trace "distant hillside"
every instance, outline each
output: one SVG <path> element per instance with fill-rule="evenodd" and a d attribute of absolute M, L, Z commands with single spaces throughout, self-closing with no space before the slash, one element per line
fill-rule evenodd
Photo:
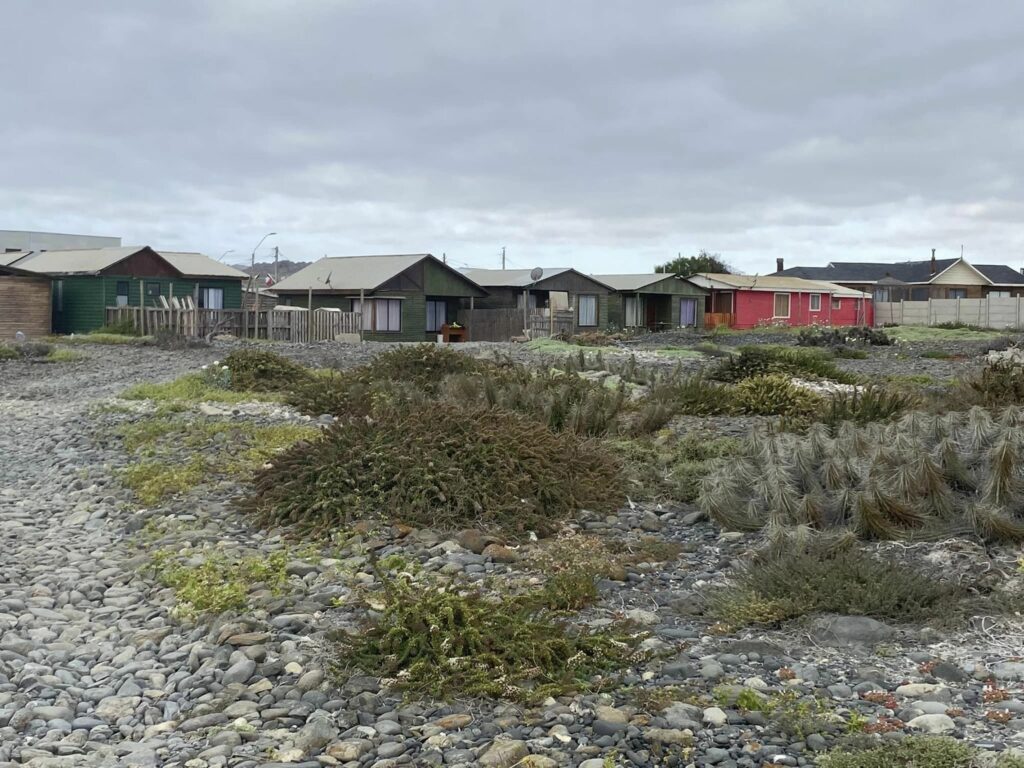
<path fill-rule="evenodd" d="M 237 264 L 231 265 L 247 274 L 274 274 L 274 262 L 259 261 L 255 263 L 254 268 L 247 264 Z M 283 259 L 278 262 L 278 273 L 281 280 L 297 272 L 312 262 L 299 262 Z"/>

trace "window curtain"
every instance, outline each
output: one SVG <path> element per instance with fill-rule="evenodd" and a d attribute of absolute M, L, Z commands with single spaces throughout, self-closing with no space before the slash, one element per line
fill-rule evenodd
<path fill-rule="evenodd" d="M 597 297 L 592 295 L 581 295 L 578 300 L 579 304 L 579 310 L 578 325 L 583 326 L 597 326 Z"/>

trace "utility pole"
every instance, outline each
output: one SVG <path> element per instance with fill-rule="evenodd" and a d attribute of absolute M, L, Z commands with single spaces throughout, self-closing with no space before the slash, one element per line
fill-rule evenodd
<path fill-rule="evenodd" d="M 502 257 L 501 265 L 501 269 L 505 271 L 506 265 L 506 248 L 503 246 L 501 250 L 501 259 Z"/>
<path fill-rule="evenodd" d="M 274 248 L 274 279 L 275 285 L 279 280 L 279 269 L 278 265 L 279 257 L 279 249 L 276 245 Z"/>

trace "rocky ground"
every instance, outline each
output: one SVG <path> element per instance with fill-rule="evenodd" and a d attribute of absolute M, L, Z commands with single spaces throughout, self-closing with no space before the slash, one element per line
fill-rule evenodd
<path fill-rule="evenodd" d="M 273 532 L 257 531 L 229 503 L 239 487 L 223 479 L 151 508 L 144 508 L 115 478 L 130 459 L 112 432 L 153 410 L 152 404 L 119 402 L 115 396 L 133 382 L 168 380 L 225 356 L 227 346 L 175 352 L 147 348 L 81 347 L 85 359 L 64 363 L 0 363 L 0 716 L 0 766 L 245 767 L 515 766 L 713 766 L 814 765 L 816 755 L 851 735 L 860 717 L 882 723 L 888 730 L 951 734 L 995 754 L 1024 746 L 1024 624 L 1011 618 L 976 617 L 970 630 L 945 633 L 922 627 L 891 627 L 858 617 L 823 617 L 786 631 L 718 635 L 702 613 L 706 594 L 757 541 L 753 536 L 718 532 L 691 508 L 630 508 L 608 517 L 583 515 L 573 531 L 641 547 L 652 538 L 678 543 L 678 556 L 665 563 L 634 561 L 613 579 L 600 582 L 601 600 L 579 619 L 595 628 L 626 618 L 647 634 L 642 655 L 616 690 L 529 706 L 504 703 L 402 701 L 373 677 L 357 676 L 341 682 L 330 674 L 332 632 L 358 626 L 367 613 L 358 597 L 375 583 L 368 556 L 398 555 L 418 572 L 473 583 L 497 576 L 526 584 L 544 568 L 531 549 L 488 548 L 480 535 L 392 529 L 358 531 L 328 551 L 302 550 Z M 196 619 L 174 614 L 175 596 L 146 566 L 153 551 L 243 553 L 264 558 L 287 552 L 285 591 L 255 590 L 247 610 L 224 619 Z M 954 541 L 900 551 L 947 574 L 997 570 L 1015 579 L 1017 553 Z M 247 419 L 262 424 L 310 422 L 280 405 L 257 404 L 189 411 L 183 418 Z M 318 345 L 286 351 L 309 365 L 350 365 L 364 361 L 374 348 Z M 849 366 L 892 372 L 899 353 L 886 350 Z M 945 377 L 967 362 L 914 358 L 914 366 L 952 366 L 925 372 Z M 789 691 L 817 696 L 813 709 L 787 707 Z M 778 702 L 771 714 L 739 705 L 750 695 Z"/>

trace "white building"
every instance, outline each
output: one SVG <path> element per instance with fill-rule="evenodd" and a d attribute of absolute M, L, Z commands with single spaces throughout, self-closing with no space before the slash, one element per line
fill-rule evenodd
<path fill-rule="evenodd" d="M 37 251 L 71 249 L 92 249 L 108 247 L 120 247 L 122 243 L 120 237 L 108 237 L 88 235 L 26 231 L 0 230 L 0 253 L 19 251 Z"/>

